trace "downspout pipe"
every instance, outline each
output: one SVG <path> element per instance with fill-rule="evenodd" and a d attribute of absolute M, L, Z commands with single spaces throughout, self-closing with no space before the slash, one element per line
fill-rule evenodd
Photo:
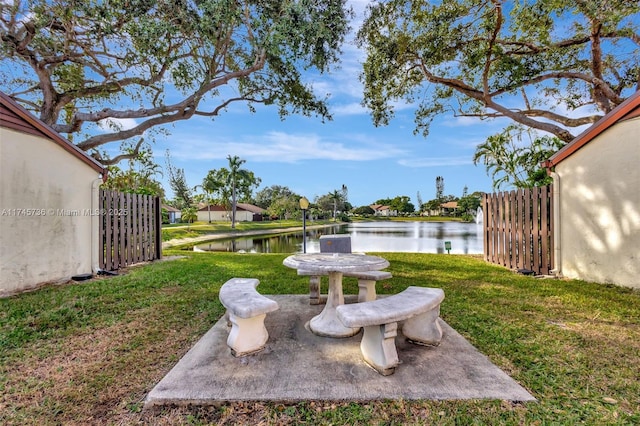
<path fill-rule="evenodd" d="M 561 204 L 560 206 L 561 195 L 560 176 L 555 172 L 550 172 L 550 175 L 553 179 L 553 194 L 552 194 L 554 209 L 553 208 L 554 231 L 554 268 L 550 272 L 554 274 L 557 277 L 562 277 L 562 258 L 561 235 Z"/>
<path fill-rule="evenodd" d="M 554 267 L 550 272 L 558 278 L 562 277 L 562 258 L 561 235 L 561 207 L 560 203 L 561 199 L 561 193 L 560 176 L 552 169 L 554 165 L 551 161 L 548 160 L 540 164 L 547 169 L 547 174 L 553 178 L 553 192 L 552 196 L 553 210 L 553 224 L 554 228 L 553 232 L 554 250 L 553 256 L 554 260 Z"/>

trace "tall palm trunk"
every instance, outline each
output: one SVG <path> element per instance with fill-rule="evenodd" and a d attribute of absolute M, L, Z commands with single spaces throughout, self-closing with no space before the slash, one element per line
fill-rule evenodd
<path fill-rule="evenodd" d="M 233 182 L 232 185 L 232 218 L 231 228 L 235 230 L 236 212 L 236 191 L 235 182 Z"/>

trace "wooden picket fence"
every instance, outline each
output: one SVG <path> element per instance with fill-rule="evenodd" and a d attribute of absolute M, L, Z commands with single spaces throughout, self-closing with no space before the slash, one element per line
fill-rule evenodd
<path fill-rule="evenodd" d="M 538 187 L 484 195 L 482 204 L 484 225 L 484 256 L 486 261 L 513 269 L 524 271 L 531 271 L 536 274 L 548 275 L 553 268 L 553 220 L 552 185 L 544 187 Z"/>
<path fill-rule="evenodd" d="M 114 271 L 132 264 L 161 258 L 161 214 L 160 199 L 149 195 L 131 194 L 101 189 L 99 195 L 100 215 L 101 219 L 99 231 L 101 240 L 101 245 L 99 261 L 101 270 Z"/>

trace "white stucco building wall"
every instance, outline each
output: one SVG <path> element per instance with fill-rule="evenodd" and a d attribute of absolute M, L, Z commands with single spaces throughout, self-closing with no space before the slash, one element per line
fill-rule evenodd
<path fill-rule="evenodd" d="M 75 275 L 92 272 L 92 258 L 97 252 L 97 216 L 93 214 L 98 207 L 97 189 L 102 180 L 98 171 L 100 167 L 88 160 L 83 161 L 77 157 L 85 154 L 74 154 L 50 139 L 18 131 L 0 126 L 0 297 L 36 287 L 42 283 L 67 279 Z"/>
<path fill-rule="evenodd" d="M 231 222 L 231 210 L 214 210 L 213 207 L 210 212 L 206 210 L 198 210 L 197 213 L 198 221 L 208 222 L 210 216 L 212 222 L 224 221 Z M 240 222 L 253 220 L 253 213 L 245 210 L 238 209 L 236 212 L 236 221 Z"/>
<path fill-rule="evenodd" d="M 564 157 L 555 165 L 554 190 L 558 191 L 559 210 L 556 222 L 557 241 L 556 254 L 556 268 L 562 276 L 602 283 L 610 283 L 630 287 L 640 288 L 640 116 L 617 121 L 611 119 L 604 130 L 595 128 L 598 133 L 590 141 Z M 640 98 L 636 97 L 636 102 L 640 104 Z M 587 130 L 585 137 L 590 137 Z M 633 108 L 627 104 L 627 109 Z"/>

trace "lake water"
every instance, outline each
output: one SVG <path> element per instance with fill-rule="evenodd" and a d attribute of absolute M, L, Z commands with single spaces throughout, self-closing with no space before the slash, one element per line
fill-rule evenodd
<path fill-rule="evenodd" d="M 307 253 L 316 253 L 320 251 L 319 237 L 328 234 L 350 234 L 353 252 L 401 252 L 424 253 L 446 253 L 445 241 L 451 242 L 451 254 L 483 254 L 482 225 L 473 223 L 447 222 L 357 222 L 316 230 L 307 230 Z M 227 240 L 217 240 L 197 245 L 193 250 L 200 251 L 269 253 L 291 253 L 302 252 L 303 240 L 302 232 L 284 234 L 257 236 Z"/>

